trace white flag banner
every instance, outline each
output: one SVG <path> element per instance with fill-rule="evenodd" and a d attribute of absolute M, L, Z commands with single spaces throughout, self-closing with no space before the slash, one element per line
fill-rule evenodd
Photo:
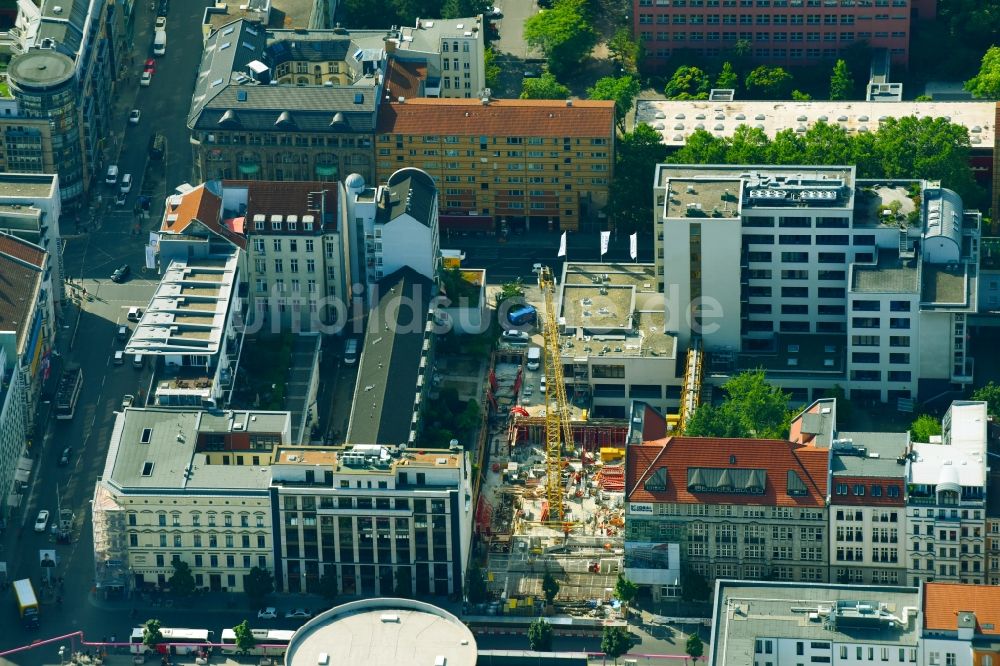
<path fill-rule="evenodd" d="M 154 248 L 158 246 L 159 238 L 158 234 L 154 232 L 149 232 L 149 245 L 153 246 Z"/>
<path fill-rule="evenodd" d="M 637 233 L 630 234 L 630 255 L 633 260 L 637 260 Z"/>
<path fill-rule="evenodd" d="M 150 245 L 145 246 L 145 250 L 146 268 L 152 270 L 156 269 L 156 263 L 155 256 L 154 247 Z"/>
<path fill-rule="evenodd" d="M 608 251 L 611 232 L 609 231 L 602 231 L 600 237 L 600 249 L 601 247 L 600 255 L 603 257 Z"/>
<path fill-rule="evenodd" d="M 564 231 L 561 236 L 560 244 L 558 253 L 556 257 L 563 257 L 567 255 L 567 232 Z"/>

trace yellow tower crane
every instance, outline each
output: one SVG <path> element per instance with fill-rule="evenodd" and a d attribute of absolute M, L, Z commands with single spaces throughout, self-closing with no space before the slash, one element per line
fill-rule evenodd
<path fill-rule="evenodd" d="M 547 388 L 545 396 L 546 452 L 546 497 L 549 509 L 548 523 L 566 523 L 563 501 L 563 491 L 561 479 L 562 467 L 562 457 L 564 446 L 573 446 L 573 440 L 569 409 L 561 360 L 555 296 L 555 283 L 551 270 L 544 266 L 539 273 L 539 285 L 544 297 L 543 335 L 545 352 L 545 373 Z"/>

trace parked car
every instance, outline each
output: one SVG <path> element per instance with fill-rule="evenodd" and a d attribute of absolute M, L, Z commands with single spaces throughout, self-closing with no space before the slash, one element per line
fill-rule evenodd
<path fill-rule="evenodd" d="M 121 405 L 122 409 L 124 409 L 132 406 L 134 401 L 134 396 L 130 394 L 127 394 L 123 397 Z"/>
<path fill-rule="evenodd" d="M 117 333 L 117 338 L 123 341 L 128 339 L 130 331 L 127 325 L 119 325 Z"/>
<path fill-rule="evenodd" d="M 123 175 L 122 180 L 120 186 L 120 191 L 124 193 L 130 192 L 132 185 L 133 181 L 132 176 L 129 172 Z"/>
<path fill-rule="evenodd" d="M 140 86 L 147 87 L 151 85 L 152 72 L 149 70 L 147 70 L 142 73 L 140 80 Z"/>
<path fill-rule="evenodd" d="M 106 184 L 111 185 L 116 185 L 119 173 L 119 169 L 117 165 L 110 165 L 107 170 L 106 175 Z"/>
<path fill-rule="evenodd" d="M 311 613 L 307 609 L 299 608 L 285 613 L 285 619 L 308 619 L 312 617 Z"/>
<path fill-rule="evenodd" d="M 128 193 L 124 192 L 118 192 L 115 199 L 115 206 L 124 206 L 126 202 L 128 197 Z"/>
<path fill-rule="evenodd" d="M 41 510 L 37 515 L 34 525 L 34 532 L 45 532 L 48 524 L 50 514 L 48 510 Z"/>
<path fill-rule="evenodd" d="M 540 377 L 539 388 L 540 393 L 545 394 L 547 389 L 546 378 L 547 376 L 543 375 Z"/>
<path fill-rule="evenodd" d="M 132 125 L 138 125 L 140 121 L 141 117 L 141 110 L 137 109 L 132 109 L 129 114 L 128 119 L 128 123 Z"/>
<path fill-rule="evenodd" d="M 128 264 L 124 264 L 115 270 L 111 276 L 111 281 L 118 283 L 124 282 L 130 274 L 130 267 Z"/>
<path fill-rule="evenodd" d="M 142 308 L 136 307 L 130 307 L 127 314 L 127 320 L 130 321 L 137 322 L 141 319 L 143 312 Z"/>
<path fill-rule="evenodd" d="M 166 20 L 166 16 L 157 16 L 155 22 L 155 30 L 165 30 Z"/>
<path fill-rule="evenodd" d="M 257 615 L 258 619 L 277 619 L 277 613 L 276 608 L 272 607 L 267 607 L 259 610 Z"/>
<path fill-rule="evenodd" d="M 72 447 L 66 447 L 62 452 L 59 462 L 59 466 L 64 466 L 68 465 L 72 452 Z"/>
<path fill-rule="evenodd" d="M 506 342 L 514 344 L 526 344 L 530 340 L 530 336 L 526 331 L 509 330 L 502 332 L 502 339 Z"/>
<path fill-rule="evenodd" d="M 144 71 L 150 72 L 150 74 L 155 74 L 156 66 L 156 60 L 153 58 L 147 58 L 144 64 Z"/>

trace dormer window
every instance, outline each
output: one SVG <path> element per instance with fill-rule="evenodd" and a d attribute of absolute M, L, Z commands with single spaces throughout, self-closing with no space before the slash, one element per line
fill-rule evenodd
<path fill-rule="evenodd" d="M 661 467 L 653 472 L 646 480 L 644 484 L 644 489 L 651 492 L 662 492 L 666 490 L 667 474 L 667 470 L 665 467 Z"/>

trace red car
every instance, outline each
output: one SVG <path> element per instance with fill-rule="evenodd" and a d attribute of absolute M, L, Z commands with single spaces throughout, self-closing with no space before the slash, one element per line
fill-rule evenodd
<path fill-rule="evenodd" d="M 152 58 L 148 58 L 145 62 L 144 67 L 144 71 L 148 71 L 152 74 L 155 73 L 156 65 L 156 61 Z"/>

